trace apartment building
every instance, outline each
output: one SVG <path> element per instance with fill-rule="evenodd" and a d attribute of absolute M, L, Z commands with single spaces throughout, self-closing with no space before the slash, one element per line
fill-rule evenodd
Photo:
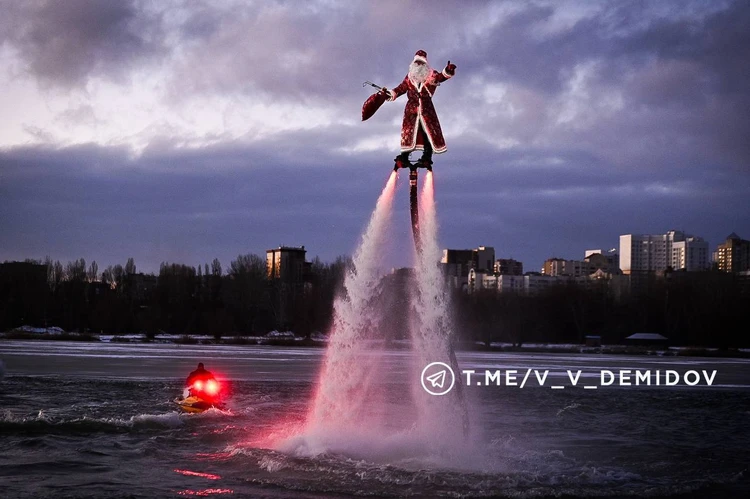
<path fill-rule="evenodd" d="M 661 273 L 668 269 L 694 271 L 709 268 L 708 243 L 700 237 L 689 235 L 681 231 L 670 231 L 665 234 L 650 235 L 632 234 L 620 235 L 620 270 L 627 275 L 646 272 Z"/>

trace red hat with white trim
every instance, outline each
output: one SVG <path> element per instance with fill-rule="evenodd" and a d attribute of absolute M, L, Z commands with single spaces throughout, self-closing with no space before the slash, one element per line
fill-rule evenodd
<path fill-rule="evenodd" d="M 422 50 L 418 50 L 415 54 L 413 62 L 416 61 L 421 61 L 427 64 L 427 55 L 426 51 Z"/>

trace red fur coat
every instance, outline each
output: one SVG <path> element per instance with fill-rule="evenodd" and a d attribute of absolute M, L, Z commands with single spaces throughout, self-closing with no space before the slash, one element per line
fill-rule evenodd
<path fill-rule="evenodd" d="M 399 85 L 390 91 L 390 102 L 406 92 L 408 98 L 405 108 L 401 136 L 401 151 L 406 152 L 424 149 L 424 137 L 418 132 L 420 122 L 435 154 L 444 153 L 447 149 L 438 118 L 432 102 L 432 97 L 438 85 L 453 76 L 444 69 L 441 73 L 433 69 L 424 84 L 416 85 L 410 80 L 408 74 Z"/>

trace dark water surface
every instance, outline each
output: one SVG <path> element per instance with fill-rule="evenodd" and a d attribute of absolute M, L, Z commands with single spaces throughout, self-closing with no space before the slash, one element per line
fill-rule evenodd
<path fill-rule="evenodd" d="M 474 431 L 467 449 L 453 456 L 403 452 L 403 444 L 389 453 L 387 444 L 370 454 L 367 441 L 354 453 L 326 452 L 309 458 L 269 449 L 275 435 L 303 422 L 323 351 L 312 348 L 245 346 L 193 346 L 1 341 L 0 356 L 7 373 L 0 383 L 0 498 L 187 497 L 481 497 L 750 497 L 750 430 L 750 361 L 738 359 L 665 358 L 584 355 L 459 353 L 462 369 L 551 369 L 549 381 L 567 386 L 559 391 L 544 387 L 468 387 Z M 600 369 L 718 370 L 714 386 L 604 387 L 590 390 L 569 386 L 565 369 L 583 369 L 584 379 L 593 384 Z M 181 391 L 184 378 L 199 360 L 227 380 L 228 410 L 189 415 L 177 412 L 173 400 Z M 418 380 L 406 376 L 407 351 L 388 353 L 389 372 L 403 375 L 403 386 L 393 386 L 392 397 L 384 403 L 397 411 L 405 399 L 400 394 Z M 381 435 L 385 443 L 393 435 Z"/>

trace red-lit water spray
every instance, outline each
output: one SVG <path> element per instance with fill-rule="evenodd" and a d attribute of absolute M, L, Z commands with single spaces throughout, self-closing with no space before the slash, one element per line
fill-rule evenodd
<path fill-rule="evenodd" d="M 361 422 L 363 407 L 368 404 L 371 385 L 378 375 L 379 358 L 376 352 L 368 351 L 362 344 L 377 324 L 381 312 L 372 308 L 372 298 L 381 278 L 380 270 L 386 229 L 390 222 L 397 177 L 397 172 L 392 172 L 380 196 L 353 259 L 353 269 L 345 277 L 344 286 L 346 293 L 335 301 L 333 325 L 316 395 L 308 419 L 308 428 L 314 431 L 329 427 L 333 421 L 338 429 L 358 426 Z"/>
<path fill-rule="evenodd" d="M 409 177 L 412 228 L 415 242 L 416 278 L 407 302 L 398 304 L 409 309 L 412 352 L 401 356 L 403 372 L 397 382 L 389 384 L 383 362 L 387 358 L 393 363 L 394 352 L 383 355 L 384 331 L 378 330 L 382 318 L 389 313 L 379 301 L 383 250 L 392 212 L 397 173 L 393 172 L 383 190 L 353 258 L 353 268 L 344 279 L 345 292 L 334 302 L 334 322 L 315 394 L 303 427 L 274 447 L 280 450 L 301 455 L 314 455 L 330 451 L 368 458 L 414 455 L 431 456 L 460 446 L 468 428 L 466 408 L 460 393 L 446 397 L 434 397 L 421 390 L 419 374 L 426 365 L 435 361 L 446 362 L 461 377 L 450 340 L 452 328 L 445 285 L 439 264 L 440 252 L 438 244 L 433 172 L 427 171 L 421 197 L 417 197 L 417 173 L 412 171 Z M 391 409 L 390 413 L 381 409 L 388 405 Z"/>
<path fill-rule="evenodd" d="M 432 397 L 417 388 L 414 395 L 419 411 L 420 424 L 436 430 L 442 429 L 453 432 L 460 427 L 464 436 L 468 435 L 469 427 L 468 408 L 464 397 L 461 380 L 461 375 L 452 342 L 453 325 L 451 320 L 450 303 L 442 270 L 440 266 L 441 252 L 438 240 L 438 227 L 435 194 L 434 175 L 432 171 L 427 171 L 419 200 L 419 208 L 421 212 L 421 223 L 413 229 L 419 234 L 415 236 L 416 248 L 416 291 L 413 303 L 416 314 L 411 330 L 413 351 L 417 360 L 416 367 L 423 367 L 434 361 L 444 362 L 451 367 L 458 381 L 453 391 L 446 397 Z"/>

